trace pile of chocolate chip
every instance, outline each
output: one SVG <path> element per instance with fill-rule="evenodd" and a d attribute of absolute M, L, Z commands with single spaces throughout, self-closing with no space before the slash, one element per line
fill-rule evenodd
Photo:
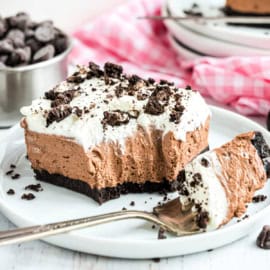
<path fill-rule="evenodd" d="M 60 29 L 55 28 L 52 21 L 45 21 L 38 23 L 34 22 L 27 13 L 21 12 L 13 16 L 4 18 L 0 17 L 0 69 L 6 66 L 11 67 L 17 67 L 36 63 L 50 59 L 66 50 L 68 46 L 68 38 Z"/>

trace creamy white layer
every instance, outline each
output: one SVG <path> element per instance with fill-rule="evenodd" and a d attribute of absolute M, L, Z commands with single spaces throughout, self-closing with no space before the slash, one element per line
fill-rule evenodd
<path fill-rule="evenodd" d="M 189 194 L 188 196 L 180 196 L 181 203 L 186 204 L 191 200 L 194 200 L 195 204 L 199 204 L 203 210 L 207 211 L 209 215 L 209 222 L 206 229 L 211 230 L 217 229 L 222 223 L 226 217 L 228 207 L 228 203 L 225 191 L 219 179 L 222 175 L 222 170 L 221 165 L 216 155 L 215 151 L 209 151 L 196 157 L 193 161 L 186 165 L 185 170 L 186 181 L 185 182 L 185 188 L 188 190 Z M 194 174 L 200 174 L 200 179 L 197 184 L 194 178 Z M 202 161 L 203 158 L 209 162 L 208 166 L 202 165 L 204 164 Z M 196 211 L 196 207 L 193 207 L 193 211 Z"/>
<path fill-rule="evenodd" d="M 187 132 L 193 131 L 205 123 L 210 114 L 210 111 L 204 100 L 198 92 L 190 91 L 183 89 L 178 89 L 177 92 L 183 95 L 181 103 L 185 108 L 179 124 L 169 121 L 169 116 L 175 104 L 174 98 L 170 98 L 169 105 L 165 107 L 165 113 L 158 115 L 152 115 L 144 113 L 143 109 L 148 100 L 139 100 L 134 96 L 130 96 L 126 95 L 118 98 L 114 95 L 115 88 L 120 84 L 125 85 L 129 82 L 121 82 L 115 78 L 115 84 L 109 86 L 105 84 L 104 80 L 93 78 L 79 84 L 81 93 L 72 100 L 70 106 L 77 106 L 81 109 L 85 107 L 90 108 L 90 112 L 79 117 L 74 114 L 70 115 L 60 122 L 54 122 L 46 128 L 46 118 L 44 114 L 44 110 L 50 110 L 51 101 L 43 98 L 38 99 L 33 101 L 31 106 L 23 107 L 20 112 L 26 117 L 26 121 L 29 129 L 36 132 L 63 136 L 71 138 L 83 146 L 85 150 L 91 148 L 104 141 L 112 141 L 118 143 L 123 147 L 125 144 L 125 139 L 135 133 L 139 124 L 146 129 L 153 128 L 163 131 L 163 135 L 170 131 L 172 131 L 176 139 L 185 140 Z M 108 126 L 105 132 L 101 123 L 104 111 L 111 111 L 118 110 L 124 111 L 137 110 L 141 113 L 137 119 L 130 119 L 129 123 L 125 125 L 115 126 Z M 55 91 L 60 92 L 71 89 L 73 84 L 64 81 L 55 88 Z M 151 93 L 150 87 L 144 86 L 138 91 L 147 93 Z M 103 101 L 111 95 L 108 105 Z M 94 92 L 93 88 L 97 89 Z"/>

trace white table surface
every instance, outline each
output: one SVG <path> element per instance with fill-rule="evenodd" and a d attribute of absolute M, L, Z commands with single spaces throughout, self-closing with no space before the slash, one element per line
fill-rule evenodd
<path fill-rule="evenodd" d="M 178 270 L 185 269 L 192 270 L 205 269 L 209 270 L 214 269 L 224 270 L 241 269 L 269 269 L 270 265 L 270 250 L 263 250 L 256 247 L 255 242 L 257 236 L 263 224 L 270 224 L 270 216 L 267 216 L 263 222 L 255 227 L 253 233 L 246 237 L 229 245 L 207 252 L 203 252 L 195 254 L 171 258 L 161 260 L 157 263 L 152 260 L 126 260 L 110 258 L 92 255 L 71 251 L 53 246 L 40 241 L 36 241 L 20 244 L 0 247 L 0 269 L 7 270 L 22 270 L 26 269 L 41 270 L 52 270 L 56 269 L 73 270 L 101 270 L 105 269 L 114 270 L 144 270 L 168 269 L 172 270 L 176 269 Z M 0 213 L 0 230 L 7 230 L 15 227 L 7 220 L 7 218 Z M 250 117 L 264 126 L 265 121 L 264 117 Z M 0 130 L 0 142 L 7 132 L 7 130 Z M 213 102 L 208 100 L 209 104 Z"/>

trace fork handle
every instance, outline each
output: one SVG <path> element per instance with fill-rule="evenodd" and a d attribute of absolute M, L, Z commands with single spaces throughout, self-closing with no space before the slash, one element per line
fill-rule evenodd
<path fill-rule="evenodd" d="M 127 210 L 128 211 L 121 211 L 100 215 L 82 218 L 64 221 L 42 225 L 40 225 L 22 228 L 5 231 L 0 232 L 0 246 L 24 242 L 38 239 L 79 229 L 120 220 L 127 219 L 131 219 L 136 218 L 146 220 L 152 222 L 165 228 L 166 229 L 171 230 L 152 213 L 148 212 Z"/>

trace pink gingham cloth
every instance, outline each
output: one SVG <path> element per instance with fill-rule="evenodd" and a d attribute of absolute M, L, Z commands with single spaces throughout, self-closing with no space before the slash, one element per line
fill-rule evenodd
<path fill-rule="evenodd" d="M 74 33 L 75 43 L 71 58 L 73 63 L 87 64 L 90 60 L 102 65 L 105 62 L 110 61 L 123 65 L 126 72 L 137 74 L 146 78 L 151 77 L 155 79 L 166 79 L 174 82 L 180 87 L 190 84 L 195 89 L 199 91 L 205 96 L 210 96 L 215 100 L 224 104 L 230 105 L 236 109 L 240 113 L 247 115 L 257 114 L 266 115 L 270 108 L 270 57 L 241 57 L 213 58 L 207 57 L 192 61 L 184 61 L 171 47 L 167 39 L 168 35 L 167 30 L 161 21 L 139 20 L 136 17 L 146 15 L 158 15 L 163 1 L 159 0 L 152 1 L 148 0 L 131 0 L 126 3 L 116 8 L 112 11 L 82 26 Z"/>

